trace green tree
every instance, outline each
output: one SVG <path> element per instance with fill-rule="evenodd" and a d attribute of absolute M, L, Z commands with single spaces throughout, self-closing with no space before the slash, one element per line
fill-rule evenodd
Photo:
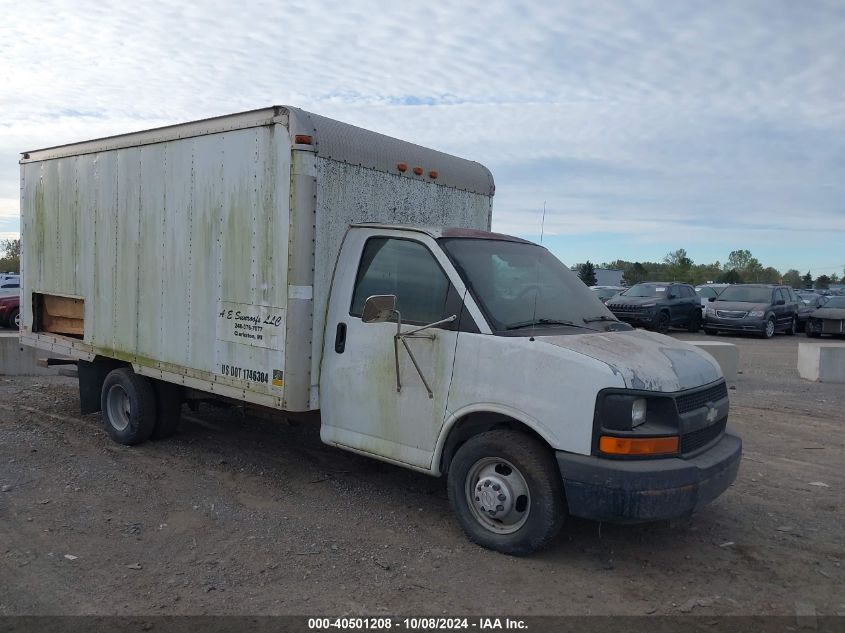
<path fill-rule="evenodd" d="M 828 289 L 831 281 L 829 276 L 825 275 L 820 275 L 815 281 L 815 288 L 825 290 L 823 289 Z"/>
<path fill-rule="evenodd" d="M 20 251 L 21 247 L 19 239 L 5 239 L 0 242 L 0 249 L 4 254 L 0 259 L 0 272 L 10 272 L 19 273 L 20 269 Z"/>
<path fill-rule="evenodd" d="M 691 272 L 693 261 L 689 258 L 685 249 L 682 248 L 666 254 L 663 259 L 663 263 L 666 264 L 666 274 L 673 280 L 691 282 Z"/>
<path fill-rule="evenodd" d="M 640 262 L 636 262 L 626 268 L 623 276 L 623 280 L 627 285 L 632 286 L 645 280 L 648 274 L 646 269 Z"/>
<path fill-rule="evenodd" d="M 727 283 L 731 284 L 742 283 L 743 279 L 736 269 L 731 269 L 722 274 L 722 275 L 719 279 L 719 283 Z"/>
<path fill-rule="evenodd" d="M 800 274 L 797 269 L 789 269 L 783 276 L 783 283 L 792 287 L 798 289 L 802 288 L 803 286 Z"/>
<path fill-rule="evenodd" d="M 588 286 L 592 286 L 596 285 L 595 266 L 588 260 L 587 262 L 578 266 L 578 277 Z"/>
<path fill-rule="evenodd" d="M 809 270 L 808 270 L 806 274 L 802 278 L 803 288 L 808 289 L 813 289 L 813 278 Z"/>

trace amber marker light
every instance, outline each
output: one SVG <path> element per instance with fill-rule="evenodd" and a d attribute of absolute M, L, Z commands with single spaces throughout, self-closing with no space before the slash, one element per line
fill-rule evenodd
<path fill-rule="evenodd" d="M 437 179 L 439 174 L 438 173 L 437 171 L 431 170 L 433 171 L 429 171 L 428 174 L 429 178 L 433 179 Z"/>
<path fill-rule="evenodd" d="M 294 137 L 295 144 L 311 145 L 313 141 L 312 135 L 303 135 L 299 134 Z"/>
<path fill-rule="evenodd" d="M 397 168 L 399 172 L 406 172 L 408 167 L 406 163 L 397 163 Z"/>
<path fill-rule="evenodd" d="M 616 455 L 640 456 L 655 455 L 678 454 L 679 440 L 678 436 L 644 438 L 624 438 L 608 436 L 601 436 L 599 442 L 599 448 L 602 453 Z"/>
<path fill-rule="evenodd" d="M 423 174 L 423 170 L 422 167 L 414 167 L 413 172 L 414 174 L 419 176 Z"/>

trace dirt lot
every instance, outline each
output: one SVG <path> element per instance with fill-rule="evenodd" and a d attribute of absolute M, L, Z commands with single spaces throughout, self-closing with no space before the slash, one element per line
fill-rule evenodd
<path fill-rule="evenodd" d="M 552 549 L 523 560 L 482 550 L 466 541 L 450 512 L 444 482 L 323 446 L 315 424 L 272 423 L 244 417 L 238 410 L 204 409 L 187 415 L 178 437 L 129 449 L 112 443 L 101 429 L 99 415 L 79 416 L 75 380 L 67 378 L 5 378 L 0 386 L 0 615 L 19 614 L 466 614 L 792 614 L 812 608 L 819 614 L 845 614 L 845 387 L 800 381 L 795 368 L 799 337 L 778 336 L 772 340 L 719 337 L 740 346 L 742 372 L 732 391 L 732 426 L 745 440 L 744 460 L 738 480 L 722 497 L 686 522 L 623 527 L 571 519 Z M 706 337 L 678 333 L 684 339 Z"/>

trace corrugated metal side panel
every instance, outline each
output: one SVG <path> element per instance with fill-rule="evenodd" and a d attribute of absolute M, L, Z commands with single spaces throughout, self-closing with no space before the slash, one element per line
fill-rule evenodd
<path fill-rule="evenodd" d="M 283 331 L 286 312 L 290 143 L 285 129 L 270 125 L 22 165 L 22 200 L 25 278 L 24 327 L 32 328 L 30 297 L 32 292 L 78 296 L 85 300 L 85 335 L 82 350 L 121 358 L 141 366 L 212 383 L 212 389 L 271 406 L 281 406 L 284 396 L 283 379 L 273 385 L 273 371 L 284 372 L 284 337 L 241 336 L 236 324 L 250 332 Z M 280 326 L 267 326 L 261 319 L 278 318 Z M 228 308 L 232 317 L 221 320 Z"/>
<path fill-rule="evenodd" d="M 397 224 L 411 224 L 489 230 L 492 205 L 491 196 L 455 189 L 332 160 L 317 158 L 316 238 L 314 292 L 314 322 L 311 378 L 313 388 L 319 383 L 319 370 L 328 298 L 335 260 L 343 238 L 350 224 L 365 222 L 385 222 Z M 312 389 L 312 408 L 316 408 L 316 389 Z M 352 288 L 341 290 L 349 293 L 351 298 Z"/>
<path fill-rule="evenodd" d="M 488 169 L 479 163 L 441 152 L 292 107 L 285 106 L 291 115 L 290 122 L 291 134 L 305 133 L 314 135 L 316 151 L 319 157 L 352 164 L 396 175 L 400 174 L 396 166 L 400 163 L 406 163 L 408 168 L 403 177 L 421 184 L 430 182 L 449 187 L 489 196 L 494 194 L 494 183 L 492 175 Z M 413 174 L 413 167 L 421 167 L 424 173 L 420 176 Z M 433 180 L 429 177 L 429 171 L 437 171 L 437 178 Z"/>

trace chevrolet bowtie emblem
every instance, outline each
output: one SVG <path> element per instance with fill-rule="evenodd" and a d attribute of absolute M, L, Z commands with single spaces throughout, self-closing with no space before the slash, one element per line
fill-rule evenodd
<path fill-rule="evenodd" d="M 706 416 L 706 420 L 711 423 L 715 421 L 718 416 L 718 410 L 714 407 L 709 407 L 708 412 Z"/>

